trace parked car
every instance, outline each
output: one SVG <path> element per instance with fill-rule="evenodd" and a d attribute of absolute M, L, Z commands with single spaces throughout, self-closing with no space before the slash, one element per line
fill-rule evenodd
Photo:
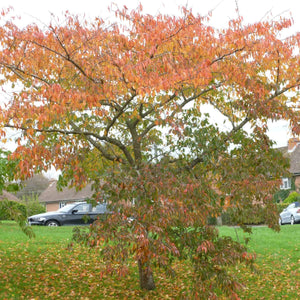
<path fill-rule="evenodd" d="M 64 225 L 81 225 L 90 224 L 94 222 L 98 217 L 104 219 L 108 216 L 109 212 L 105 203 L 98 204 L 93 207 L 92 204 L 85 202 L 77 202 L 72 204 L 69 204 L 61 208 L 57 211 L 44 213 L 35 215 L 28 217 L 28 223 L 31 225 L 59 226 Z"/>
<path fill-rule="evenodd" d="M 297 201 L 297 202 L 292 203 L 285 209 L 280 213 L 280 216 L 279 221 L 280 225 L 285 224 L 287 223 L 292 225 L 298 222 L 300 222 L 300 202 Z"/>

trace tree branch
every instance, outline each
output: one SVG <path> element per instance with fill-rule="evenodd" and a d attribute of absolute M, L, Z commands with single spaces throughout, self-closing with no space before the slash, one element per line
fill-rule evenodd
<path fill-rule="evenodd" d="M 219 61 L 223 60 L 223 59 L 236 53 L 239 52 L 243 51 L 246 48 L 244 47 L 240 48 L 239 48 L 228 53 L 224 54 L 221 56 L 220 56 L 217 58 L 211 61 L 210 65 L 211 65 Z"/>
<path fill-rule="evenodd" d="M 34 74 L 28 73 L 21 69 L 16 66 L 11 65 L 3 63 L 0 63 L 0 65 L 1 65 L 6 68 L 10 70 L 19 77 L 22 81 L 26 82 L 27 80 L 22 74 L 26 76 L 28 76 L 34 78 L 47 84 L 48 85 L 50 85 L 50 83 L 46 80 Z M 39 89 L 38 88 L 34 86 L 35 89 Z"/>
<path fill-rule="evenodd" d="M 82 67 L 77 64 L 71 57 L 67 52 L 65 56 L 61 53 L 37 42 L 35 41 L 28 41 L 42 48 L 59 56 L 65 60 L 69 62 L 75 66 L 79 71 L 79 72 L 87 78 L 94 83 L 98 84 L 99 83 L 103 84 L 104 83 L 102 79 L 101 79 L 98 81 L 87 75 L 87 74 Z M 64 50 L 67 50 L 62 46 L 61 42 L 57 36 L 57 39 L 59 43 Z"/>
<path fill-rule="evenodd" d="M 211 87 L 204 90 L 203 90 L 197 94 L 187 98 L 184 95 L 184 91 L 182 91 L 182 95 L 184 99 L 184 100 L 179 106 L 182 108 L 187 105 L 187 104 L 209 92 L 215 88 L 221 87 L 220 86 L 224 83 L 222 82 L 218 83 L 220 84 L 215 85 L 215 87 Z M 148 112 L 142 115 L 145 116 L 146 116 L 152 112 L 156 110 L 155 109 L 163 107 L 164 105 L 168 103 L 176 97 L 176 96 L 175 92 L 169 99 L 160 105 L 156 107 L 151 109 L 152 110 L 146 111 Z M 140 137 L 143 138 L 150 130 L 156 126 L 157 126 L 155 123 L 156 120 L 154 120 L 150 125 L 146 127 L 144 131 L 140 134 Z M 172 118 L 177 112 L 175 109 L 169 117 L 170 118 Z"/>
<path fill-rule="evenodd" d="M 105 136 L 107 136 L 111 127 L 114 125 L 117 120 L 124 112 L 129 103 L 133 100 L 136 95 L 135 93 L 134 95 L 133 95 L 125 102 L 123 106 L 116 108 L 118 111 L 118 113 L 114 116 L 112 120 L 107 126 L 105 130 Z"/>
<path fill-rule="evenodd" d="M 229 131 L 225 138 L 224 136 L 223 143 L 226 143 L 234 133 L 238 131 L 246 125 L 251 119 L 248 117 L 247 117 L 237 126 L 233 127 L 231 131 Z M 204 156 L 208 154 L 208 150 L 203 153 L 202 153 L 201 157 L 198 157 L 193 160 L 186 168 L 189 170 L 193 169 L 198 163 L 203 162 L 203 156 Z M 209 149 L 209 152 L 215 151 L 218 148 L 216 147 L 212 149 Z"/>
<path fill-rule="evenodd" d="M 119 140 L 105 136 L 101 136 L 93 132 L 82 131 L 75 123 L 71 122 L 70 123 L 70 124 L 73 128 L 73 130 L 51 129 L 40 129 L 31 127 L 19 126 L 15 125 L 7 124 L 4 125 L 5 128 L 11 128 L 24 131 L 33 130 L 36 132 L 53 133 L 59 133 L 65 135 L 83 135 L 87 141 L 91 143 L 97 149 L 103 154 L 105 154 L 105 150 L 100 144 L 95 142 L 92 138 L 93 136 L 96 140 L 100 141 L 104 141 L 110 144 L 117 146 L 124 154 L 129 164 L 134 165 L 134 161 L 130 153 L 126 147 L 126 146 L 122 144 Z M 113 157 L 111 156 L 110 160 L 116 160 L 124 162 L 119 156 Z"/>

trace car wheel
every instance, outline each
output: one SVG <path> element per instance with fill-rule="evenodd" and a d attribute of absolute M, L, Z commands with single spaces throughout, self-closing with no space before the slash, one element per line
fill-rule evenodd
<path fill-rule="evenodd" d="M 294 216 L 291 216 L 291 225 L 294 225 L 295 224 L 295 220 Z"/>
<path fill-rule="evenodd" d="M 50 221 L 47 221 L 45 225 L 48 226 L 56 227 L 60 225 L 59 224 L 57 221 L 53 220 L 48 220 Z"/>

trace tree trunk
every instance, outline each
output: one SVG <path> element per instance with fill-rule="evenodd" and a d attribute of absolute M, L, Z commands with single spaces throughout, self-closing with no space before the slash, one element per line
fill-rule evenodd
<path fill-rule="evenodd" d="M 142 263 L 141 260 L 138 260 L 139 273 L 140 281 L 140 285 L 141 289 L 152 290 L 156 289 L 155 288 L 155 281 L 154 283 L 153 273 L 149 264 Z"/>
<path fill-rule="evenodd" d="M 222 222 L 223 224 L 222 217 L 223 216 L 218 216 L 220 217 L 217 217 L 216 223 L 217 221 L 217 226 L 222 226 L 223 225 Z"/>

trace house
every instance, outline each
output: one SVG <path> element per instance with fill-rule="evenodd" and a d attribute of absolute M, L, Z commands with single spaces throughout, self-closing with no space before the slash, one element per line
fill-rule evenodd
<path fill-rule="evenodd" d="M 93 193 L 91 185 L 87 185 L 84 189 L 78 191 L 74 188 L 69 188 L 67 187 L 60 191 L 57 190 L 57 181 L 52 180 L 47 188 L 42 192 L 39 197 L 39 202 L 46 205 L 46 212 L 55 211 L 69 203 L 84 201 L 88 199 L 92 198 Z"/>
<path fill-rule="evenodd" d="M 294 182 L 296 191 L 300 192 L 300 142 L 299 138 L 292 138 L 288 140 L 288 145 L 285 147 L 278 148 L 282 152 L 284 156 L 289 158 L 290 162 L 290 169 L 291 177 L 289 178 L 283 178 L 282 181 L 281 190 L 288 190 L 292 189 L 292 183 Z"/>

